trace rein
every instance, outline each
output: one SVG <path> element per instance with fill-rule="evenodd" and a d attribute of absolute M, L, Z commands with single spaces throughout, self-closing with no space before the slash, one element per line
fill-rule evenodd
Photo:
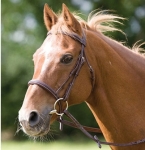
<path fill-rule="evenodd" d="M 69 96 L 70 92 L 77 77 L 78 76 L 81 69 L 85 62 L 86 62 L 90 71 L 92 82 L 92 87 L 94 87 L 95 80 L 94 71 L 92 67 L 89 63 L 86 57 L 84 49 L 86 45 L 86 38 L 84 32 L 83 30 L 83 37 L 81 38 L 76 34 L 75 33 L 71 34 L 64 32 L 59 33 L 70 37 L 82 44 L 81 50 L 74 68 L 73 69 L 70 73 L 68 77 L 65 81 L 56 91 L 48 85 L 42 81 L 35 79 L 28 82 L 29 85 L 33 85 L 35 84 L 39 86 L 49 92 L 55 97 L 56 101 L 54 104 L 54 110 L 50 111 L 49 115 L 55 114 L 58 116 L 59 116 L 57 120 L 60 124 L 60 129 L 62 132 L 63 128 L 63 124 L 76 128 L 80 129 L 84 134 L 93 140 L 97 143 L 99 148 L 101 148 L 101 144 L 115 146 L 130 146 L 139 144 L 145 142 L 145 137 L 144 139 L 128 143 L 116 143 L 106 142 L 100 141 L 96 135 L 92 136 L 89 132 L 103 133 L 102 132 L 99 128 L 94 128 L 81 125 L 68 111 L 68 104 L 67 100 Z M 63 96 L 64 97 L 59 97 L 59 92 L 70 79 L 71 79 L 70 83 L 69 83 L 67 88 Z M 65 120 L 62 119 L 63 115 L 66 115 L 72 122 Z M 66 103 L 66 107 L 64 111 L 62 108 L 62 102 Z M 57 111 L 56 106 L 59 105 L 59 112 Z M 51 32 L 50 32 L 46 35 L 51 35 Z"/>

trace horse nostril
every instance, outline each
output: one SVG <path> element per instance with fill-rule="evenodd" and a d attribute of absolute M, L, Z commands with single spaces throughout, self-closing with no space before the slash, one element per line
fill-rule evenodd
<path fill-rule="evenodd" d="M 29 119 L 29 125 L 32 127 L 36 126 L 39 122 L 40 119 L 38 113 L 36 111 L 32 111 L 30 114 Z"/>

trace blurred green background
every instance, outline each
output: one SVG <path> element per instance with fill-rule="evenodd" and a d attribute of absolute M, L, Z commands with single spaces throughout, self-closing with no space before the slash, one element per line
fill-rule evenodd
<path fill-rule="evenodd" d="M 25 135 L 21 132 L 15 135 L 16 130 L 18 121 L 17 119 L 19 110 L 22 104 L 23 100 L 27 87 L 27 82 L 31 79 L 33 72 L 33 68 L 32 55 L 35 51 L 41 45 L 45 38 L 47 33 L 46 29 L 44 25 L 43 16 L 43 8 L 45 3 L 48 3 L 50 7 L 55 11 L 53 12 L 58 12 L 61 8 L 63 2 L 67 5 L 71 11 L 82 13 L 81 18 L 82 16 L 85 20 L 90 12 L 95 9 L 100 9 L 115 10 L 115 13 L 122 17 L 127 18 L 127 20 L 123 22 L 125 26 L 117 26 L 120 28 L 126 33 L 126 37 L 122 34 L 117 32 L 115 33 L 109 33 L 109 35 L 119 41 L 125 41 L 130 48 L 134 43 L 139 40 L 145 41 L 145 0 L 79 0 L 39 0 L 35 1 L 29 0 L 2 0 L 2 23 L 1 27 L 2 35 L 2 75 L 1 73 L 2 81 L 2 107 L 1 112 L 2 133 L 3 149 L 9 149 L 8 147 L 7 140 L 15 140 L 15 142 L 28 139 Z M 94 119 L 90 111 L 84 103 L 80 105 L 71 107 L 70 110 L 82 124 L 97 127 L 97 124 Z M 56 138 L 55 139 L 59 140 L 59 139 L 63 140 L 70 139 L 70 141 L 74 141 L 89 140 L 85 139 L 83 134 L 81 134 L 78 130 L 70 128 L 65 126 L 63 132 L 59 133 L 57 122 L 54 126 L 56 133 L 52 136 L 51 134 L 50 139 Z M 9 142 L 10 148 L 12 150 L 14 143 Z M 36 149 L 29 146 L 28 150 Z M 83 145 L 89 145 L 86 141 Z M 18 148 L 19 150 L 21 145 L 19 142 Z M 68 144 L 68 150 L 72 146 Z M 96 144 L 92 143 L 91 142 L 92 146 Z M 24 146 L 25 149 L 28 146 Z M 84 150 L 86 148 L 81 148 Z M 49 148 L 49 145 L 46 146 Z"/>

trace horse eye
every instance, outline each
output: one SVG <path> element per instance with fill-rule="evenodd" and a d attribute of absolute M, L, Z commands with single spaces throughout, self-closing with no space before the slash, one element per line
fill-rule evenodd
<path fill-rule="evenodd" d="M 61 58 L 60 62 L 61 60 L 61 63 L 66 64 L 70 63 L 73 59 L 73 56 L 69 54 L 65 55 Z"/>

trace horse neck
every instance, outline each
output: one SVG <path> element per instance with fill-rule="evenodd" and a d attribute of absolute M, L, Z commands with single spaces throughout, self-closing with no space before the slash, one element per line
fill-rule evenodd
<path fill-rule="evenodd" d="M 87 101 L 88 105 L 92 111 L 107 141 L 118 142 L 128 142 L 140 139 L 145 138 L 145 119 L 143 119 L 145 114 L 145 59 L 136 54 L 132 52 L 122 45 L 108 38 L 103 35 L 90 32 L 88 35 L 88 37 L 90 33 L 87 52 L 89 56 L 90 62 L 92 64 L 95 71 L 96 80 L 96 84 L 93 90 L 92 94 Z"/>

